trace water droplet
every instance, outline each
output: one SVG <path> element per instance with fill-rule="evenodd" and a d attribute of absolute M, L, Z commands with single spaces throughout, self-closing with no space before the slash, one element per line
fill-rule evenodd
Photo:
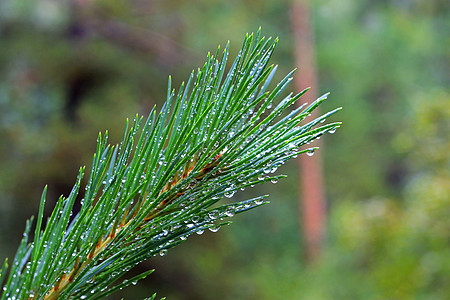
<path fill-rule="evenodd" d="M 214 210 L 210 212 L 209 211 L 208 216 L 213 220 L 214 220 L 218 218 L 218 211 L 216 210 Z"/>
<path fill-rule="evenodd" d="M 225 212 L 225 215 L 229 217 L 233 217 L 235 214 L 235 209 L 231 206 L 227 208 Z"/>
<path fill-rule="evenodd" d="M 167 252 L 167 249 L 162 249 L 159 253 L 160 256 L 165 256 Z"/>
<path fill-rule="evenodd" d="M 271 182 L 274 184 L 275 184 L 279 181 L 278 180 L 277 178 L 273 178 L 272 180 L 271 178 Z"/>
<path fill-rule="evenodd" d="M 204 230 L 198 230 L 196 233 L 199 235 L 203 234 Z"/>
<path fill-rule="evenodd" d="M 272 165 L 272 161 L 269 161 L 264 167 L 263 172 L 266 174 L 270 173 L 270 172 Z"/>
<path fill-rule="evenodd" d="M 208 229 L 212 232 L 216 232 L 220 229 L 220 225 L 216 225 L 211 227 Z"/>
<path fill-rule="evenodd" d="M 309 150 L 305 153 L 309 156 L 313 156 L 315 152 L 315 150 L 313 147 L 312 149 L 307 149 Z"/>
<path fill-rule="evenodd" d="M 336 132 L 336 128 L 334 128 L 328 131 L 330 134 L 334 134 Z"/>
<path fill-rule="evenodd" d="M 228 198 L 231 198 L 234 194 L 236 192 L 235 189 L 236 187 L 233 185 L 231 185 L 231 186 L 225 189 L 225 191 L 224 196 Z"/>
<path fill-rule="evenodd" d="M 263 199 L 261 198 L 256 199 L 254 202 L 256 205 L 261 205 L 263 203 Z"/>

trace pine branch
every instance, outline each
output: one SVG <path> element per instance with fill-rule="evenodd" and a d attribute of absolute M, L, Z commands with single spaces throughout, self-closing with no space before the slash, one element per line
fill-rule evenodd
<path fill-rule="evenodd" d="M 327 96 L 323 96 L 310 105 L 285 112 L 306 90 L 296 95 L 290 94 L 274 106 L 275 100 L 286 88 L 291 81 L 292 71 L 271 91 L 267 89 L 278 67 L 268 64 L 278 40 L 262 37 L 259 30 L 255 35 L 247 35 L 241 50 L 226 74 L 228 44 L 220 57 L 220 47 L 215 55 L 208 54 L 204 66 L 191 74 L 186 84 L 182 84 L 178 92 L 172 89 L 169 76 L 167 99 L 160 112 L 154 107 L 146 120 L 137 116 L 131 126 L 127 121 L 121 144 L 112 146 L 107 143 L 108 133 L 99 135 L 90 173 L 79 213 L 70 221 L 74 203 L 79 193 L 85 170 L 81 168 L 75 185 L 68 197 L 60 197 L 44 229 L 42 222 L 47 187 L 43 192 L 33 240 L 28 241 L 32 220 L 27 223 L 23 239 L 6 278 L 7 263 L 1 268 L 0 285 L 5 278 L 0 299 L 100 299 L 151 274 L 151 270 L 119 284 L 117 280 L 137 264 L 155 255 L 164 255 L 167 250 L 183 242 L 189 235 L 207 230 L 215 232 L 235 215 L 268 203 L 263 196 L 236 203 L 215 205 L 223 196 L 231 198 L 237 190 L 268 181 L 274 182 L 286 176 L 273 174 L 277 168 L 291 158 L 303 153 L 312 154 L 316 148 L 301 148 L 325 133 L 333 133 L 341 123 L 321 124 L 339 109 L 335 109 L 304 125 L 299 125 Z"/>

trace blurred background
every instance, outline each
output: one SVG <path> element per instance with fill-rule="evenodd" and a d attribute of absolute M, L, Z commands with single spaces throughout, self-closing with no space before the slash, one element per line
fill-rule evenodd
<path fill-rule="evenodd" d="M 141 299 L 155 292 L 170 299 L 447 299 L 450 294 L 450 196 L 449 130 L 450 126 L 449 77 L 449 2 L 445 0 L 348 0 L 272 1 L 90 0 L 0 0 L 0 258 L 13 258 L 27 219 L 36 214 L 43 185 L 49 185 L 47 215 L 59 196 L 70 192 L 79 167 L 90 164 L 98 132 L 109 130 L 112 144 L 120 140 L 126 117 L 131 118 L 137 113 L 145 115 L 155 103 L 160 107 L 166 92 L 167 76 L 171 74 L 176 86 L 187 79 L 191 70 L 203 64 L 207 52 L 231 41 L 231 59 L 236 55 L 245 33 L 256 31 L 260 25 L 265 36 L 279 36 L 280 41 L 272 62 L 279 65 L 279 79 L 294 68 L 303 60 L 318 81 L 316 94 L 331 92 L 329 99 L 321 108 L 322 112 L 341 106 L 345 108 L 332 119 L 343 121 L 343 126 L 336 134 L 323 137 L 320 152 L 323 167 L 321 191 L 326 199 L 326 212 L 322 219 L 321 246 L 308 255 L 302 213 L 299 167 L 295 160 L 277 172 L 290 175 L 275 185 L 267 184 L 235 195 L 233 201 L 269 193 L 271 204 L 236 217 L 232 225 L 219 231 L 189 238 L 187 242 L 169 251 L 164 258 L 155 258 L 142 264 L 141 269 L 156 268 L 156 272 L 136 286 L 124 290 L 110 299 Z M 304 57 L 298 47 L 298 34 L 308 36 L 313 55 Z M 296 23 L 304 20 L 303 13 L 309 15 L 308 32 Z"/>

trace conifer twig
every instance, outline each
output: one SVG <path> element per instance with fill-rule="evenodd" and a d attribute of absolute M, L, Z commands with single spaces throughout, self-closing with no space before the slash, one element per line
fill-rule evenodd
<path fill-rule="evenodd" d="M 321 124 L 339 109 L 331 111 L 303 125 L 299 124 L 327 97 L 323 96 L 310 105 L 285 112 L 306 90 L 296 95 L 289 94 L 276 104 L 275 101 L 291 82 L 292 71 L 271 91 L 267 90 L 277 67 L 268 63 L 278 40 L 262 37 L 260 30 L 255 34 L 246 36 L 241 50 L 226 74 L 228 45 L 220 55 L 220 48 L 215 55 L 208 54 L 205 66 L 192 73 L 186 84 L 182 84 L 178 92 L 172 89 L 170 76 L 166 101 L 159 113 L 153 108 L 146 120 L 137 116 L 131 126 L 127 121 L 121 145 L 107 145 L 108 133 L 99 135 L 79 213 L 71 218 L 73 206 L 80 190 L 85 168 L 81 168 L 75 185 L 68 197 L 61 196 L 44 228 L 42 223 L 47 187 L 43 192 L 33 240 L 28 241 L 32 220 L 28 221 L 23 238 L 6 277 L 8 267 L 6 260 L 0 272 L 1 299 L 100 299 L 151 274 L 151 270 L 118 284 L 117 280 L 139 263 L 155 255 L 165 255 L 167 250 L 183 242 L 189 235 L 207 230 L 215 232 L 235 215 L 268 203 L 263 196 L 236 203 L 216 204 L 223 197 L 231 198 L 237 190 L 268 181 L 274 182 L 286 176 L 272 174 L 289 159 L 303 153 L 313 154 L 316 149 L 302 147 L 327 132 L 333 133 L 341 123 Z"/>

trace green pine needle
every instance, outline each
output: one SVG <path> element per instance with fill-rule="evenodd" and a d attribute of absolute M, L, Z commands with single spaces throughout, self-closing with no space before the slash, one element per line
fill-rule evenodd
<path fill-rule="evenodd" d="M 278 40 L 262 37 L 260 30 L 254 35 L 247 35 L 240 51 L 227 73 L 228 44 L 220 57 L 220 47 L 214 56 L 208 53 L 205 65 L 191 74 L 186 84 L 182 84 L 178 92 L 172 89 L 169 76 L 167 99 L 160 112 L 154 107 L 146 120 L 137 116 L 131 124 L 127 121 L 121 145 L 112 146 L 107 143 L 108 133 L 100 133 L 80 211 L 71 221 L 73 205 L 80 192 L 81 181 L 85 173 L 81 167 L 75 186 L 67 198 L 61 196 L 44 227 L 42 223 L 47 187 L 43 192 L 33 240 L 28 240 L 32 219 L 27 224 L 23 239 L 7 275 L 6 260 L 0 273 L 1 299 L 100 299 L 149 275 L 152 270 L 120 283 L 118 279 L 139 263 L 156 255 L 164 255 L 168 249 L 180 244 L 192 234 L 209 230 L 215 232 L 235 215 L 268 203 L 263 196 L 236 203 L 226 204 L 216 207 L 216 203 L 225 196 L 230 198 L 239 189 L 269 181 L 275 182 L 286 176 L 272 174 L 287 160 L 305 152 L 312 154 L 316 148 L 300 148 L 328 132 L 333 133 L 341 123 L 320 124 L 339 109 L 331 111 L 304 125 L 299 125 L 327 96 L 323 96 L 310 105 L 286 111 L 306 90 L 296 95 L 291 94 L 277 103 L 276 98 L 286 89 L 292 79 L 292 71 L 271 92 L 267 89 L 278 67 L 268 64 Z"/>

